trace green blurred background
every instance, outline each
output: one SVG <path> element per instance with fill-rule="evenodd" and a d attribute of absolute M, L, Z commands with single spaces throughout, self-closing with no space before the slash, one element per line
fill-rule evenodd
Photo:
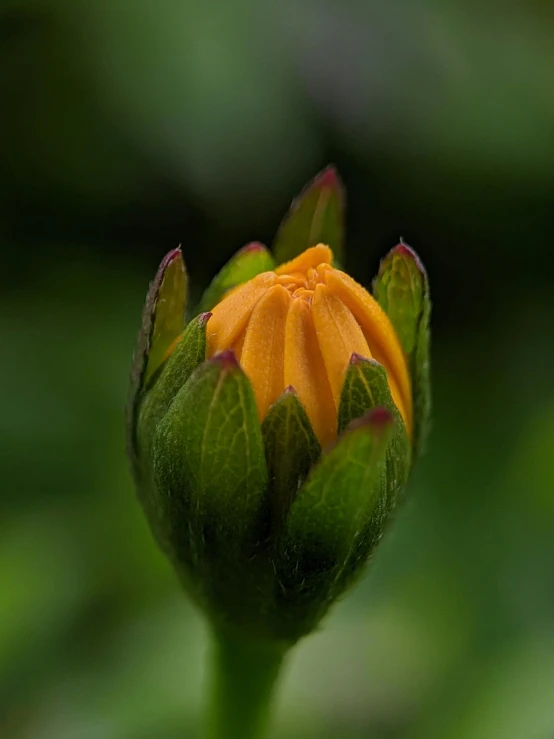
<path fill-rule="evenodd" d="M 335 608 L 322 630 L 299 646 L 284 677 L 273 739 L 550 739 L 554 738 L 554 250 L 551 246 L 554 198 L 554 4 L 550 2 L 447 0 L 303 0 L 155 0 L 0 0 L 0 328 L 2 405 L 0 415 L 0 736 L 4 739 L 174 739 L 200 736 L 207 633 L 153 542 L 135 499 L 124 453 L 123 411 L 129 366 L 146 288 L 163 254 L 181 243 L 197 291 L 239 246 L 254 238 L 269 242 L 292 197 L 325 163 L 336 162 L 348 189 L 348 269 L 367 285 L 382 255 L 402 237 L 419 251 L 430 273 L 434 303 L 434 426 L 427 455 L 417 470 L 410 497 L 360 586 Z"/>

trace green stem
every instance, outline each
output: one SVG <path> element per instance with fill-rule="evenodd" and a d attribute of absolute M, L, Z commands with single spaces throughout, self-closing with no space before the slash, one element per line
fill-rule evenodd
<path fill-rule="evenodd" d="M 208 739 L 262 739 L 267 728 L 271 700 L 286 650 L 286 645 L 251 640 L 227 631 L 219 631 L 215 636 L 215 647 L 213 657 L 212 694 L 209 721 Z"/>

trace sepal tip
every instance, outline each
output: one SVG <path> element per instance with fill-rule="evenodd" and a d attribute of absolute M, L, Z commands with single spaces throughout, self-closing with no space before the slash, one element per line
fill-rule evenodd
<path fill-rule="evenodd" d="M 237 359 L 233 350 L 229 349 L 218 353 L 213 356 L 213 357 L 207 361 L 214 364 L 219 364 L 223 370 L 233 370 L 239 368 L 239 363 Z"/>
<path fill-rule="evenodd" d="M 269 252 L 266 246 L 260 242 L 254 241 L 250 242 L 239 249 L 235 256 L 237 257 L 241 255 L 244 255 L 259 252 Z"/>
<path fill-rule="evenodd" d="M 382 261 L 383 263 L 387 258 L 388 256 L 397 255 L 412 260 L 420 273 L 425 274 L 426 272 L 424 265 L 416 251 L 404 241 L 401 239 L 399 244 L 392 248 L 387 256 Z"/>
<path fill-rule="evenodd" d="M 343 187 L 342 182 L 338 174 L 338 172 L 334 164 L 330 164 L 323 169 L 312 181 L 312 187 L 326 187 L 335 188 L 342 191 Z"/>
<path fill-rule="evenodd" d="M 345 433 L 366 427 L 374 431 L 381 431 L 390 428 L 395 420 L 392 412 L 382 405 L 369 411 L 361 417 L 350 422 Z"/>

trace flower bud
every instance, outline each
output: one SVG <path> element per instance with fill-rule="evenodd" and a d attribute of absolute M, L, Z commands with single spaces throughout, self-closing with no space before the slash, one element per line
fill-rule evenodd
<path fill-rule="evenodd" d="M 260 421 L 289 385 L 295 389 L 321 444 L 326 445 L 337 436 L 337 410 L 345 375 L 351 356 L 356 353 L 367 358 L 376 358 L 386 368 L 394 401 L 407 427 L 411 430 L 412 416 L 411 386 L 405 357 L 390 321 L 375 299 L 345 273 L 332 267 L 332 253 L 328 247 L 321 244 L 305 251 L 296 258 L 272 271 L 264 272 L 233 291 L 214 308 L 207 326 L 208 357 L 231 348 L 253 385 Z"/>
<path fill-rule="evenodd" d="M 416 255 L 402 243 L 383 260 L 371 295 L 334 264 L 335 252 L 342 247 L 342 189 L 334 170 L 328 169 L 303 192 L 279 230 L 272 254 L 257 242 L 242 249 L 214 279 L 198 306 L 196 317 L 185 325 L 186 278 L 180 251 L 172 252 L 163 262 L 148 295 L 133 372 L 129 416 L 129 449 L 140 498 L 159 544 L 171 560 L 189 593 L 215 625 L 246 629 L 251 636 L 291 643 L 315 628 L 325 612 L 358 575 L 376 545 L 405 486 L 414 455 L 421 447 L 429 412 L 428 343 L 429 300 L 427 278 Z M 321 241 L 327 235 L 334 250 Z"/>

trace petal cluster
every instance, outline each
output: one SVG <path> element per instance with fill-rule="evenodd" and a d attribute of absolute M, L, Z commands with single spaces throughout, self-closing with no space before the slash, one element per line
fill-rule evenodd
<path fill-rule="evenodd" d="M 385 367 L 392 396 L 410 435 L 412 426 L 412 393 L 406 358 L 391 322 L 374 298 L 348 275 L 332 266 L 332 251 L 321 244 L 305 251 L 297 257 L 274 270 L 262 273 L 229 292 L 213 310 L 207 325 L 207 359 L 219 352 L 232 349 L 253 386 L 260 421 L 264 418 L 270 407 L 290 385 L 294 388 L 305 409 L 320 442 L 325 445 L 337 437 L 337 415 L 345 374 L 353 354 L 376 360 Z"/>

